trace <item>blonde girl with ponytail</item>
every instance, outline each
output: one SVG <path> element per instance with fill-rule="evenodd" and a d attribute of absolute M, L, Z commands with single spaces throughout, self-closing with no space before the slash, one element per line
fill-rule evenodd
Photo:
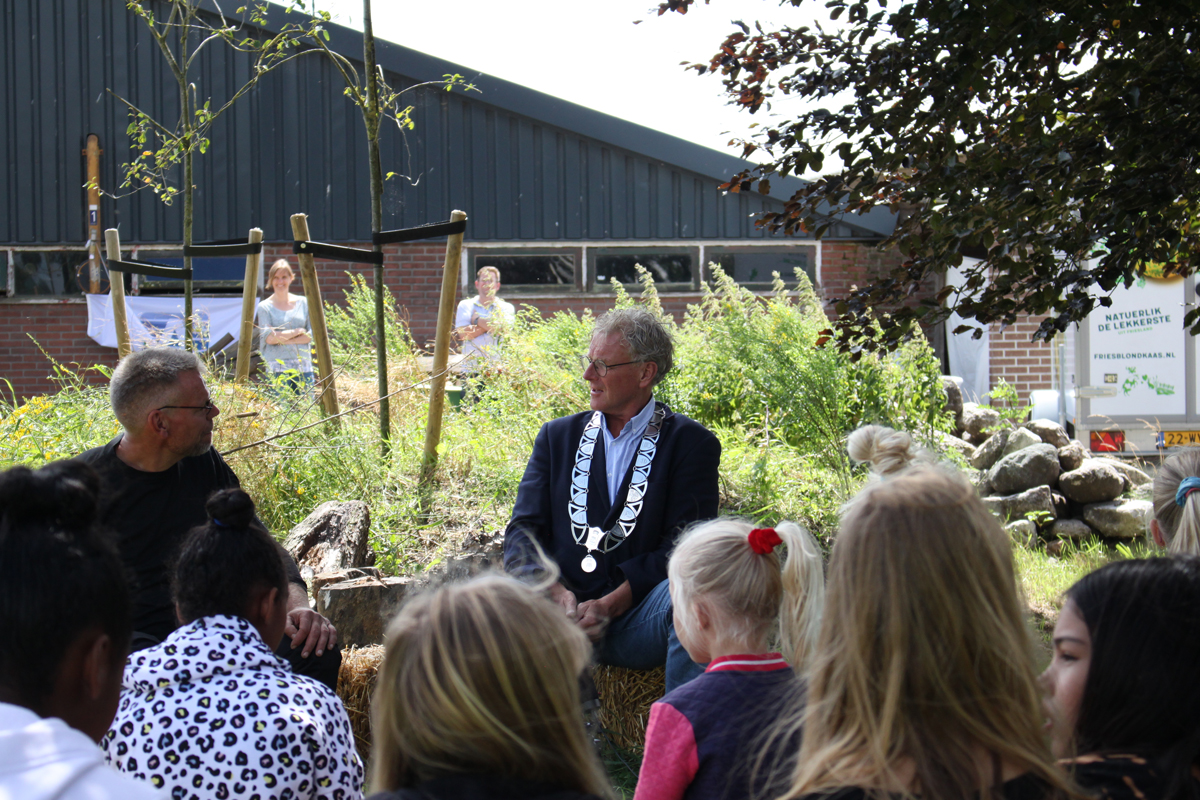
<path fill-rule="evenodd" d="M 1154 515 L 1150 522 L 1150 534 L 1159 547 L 1164 547 L 1172 554 L 1185 554 L 1200 555 L 1200 494 L 1195 490 L 1200 489 L 1200 448 L 1189 448 L 1178 452 L 1163 462 L 1159 469 L 1153 484 L 1153 505 Z"/>
<path fill-rule="evenodd" d="M 798 676 L 804 674 L 817 639 L 824 598 L 823 559 L 810 533 L 790 521 L 773 528 L 758 528 L 743 519 L 720 518 L 696 525 L 684 533 L 669 561 L 668 574 L 676 633 L 694 662 L 708 664 L 705 673 L 671 692 L 651 707 L 644 757 L 634 800 L 738 800 L 762 793 L 765 770 L 754 769 L 762 732 L 804 691 Z M 769 646 L 777 634 L 781 652 L 772 652 Z M 785 560 L 775 552 L 779 544 L 786 546 Z"/>

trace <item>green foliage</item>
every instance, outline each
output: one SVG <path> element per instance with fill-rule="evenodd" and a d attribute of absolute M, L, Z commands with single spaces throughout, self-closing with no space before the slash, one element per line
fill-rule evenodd
<path fill-rule="evenodd" d="M 358 370 L 373 368 L 376 331 L 374 291 L 360 273 L 347 272 L 351 285 L 344 293 L 344 305 L 328 305 L 326 312 L 326 323 L 330 338 L 331 353 L 335 364 L 340 367 Z M 389 289 L 383 286 L 384 326 L 388 354 L 413 354 L 415 346 L 406 324 L 401 318 L 396 304 Z"/>
<path fill-rule="evenodd" d="M 759 216 L 769 228 L 824 234 L 845 213 L 904 209 L 900 222 L 883 246 L 897 245 L 908 261 L 852 291 L 838 310 L 843 347 L 870 333 L 873 309 L 895 307 L 889 325 L 913 332 L 916 321 L 947 320 L 952 309 L 979 325 L 1015 322 L 1019 314 L 1049 315 L 1035 335 L 1044 340 L 1088 315 L 1118 284 L 1129 283 L 1155 262 L 1186 274 L 1200 268 L 1200 174 L 1194 156 L 1200 141 L 1191 115 L 1200 101 L 1200 5 L 1194 0 L 1123 0 L 1063 3 L 906 0 L 890 3 L 861 0 L 827 0 L 815 23 L 752 27 L 740 22 L 709 61 L 693 65 L 698 72 L 720 74 L 729 101 L 750 112 L 772 111 L 742 149 L 745 155 L 762 150 L 764 165 L 733 176 L 727 185 L 731 192 L 770 191 L 766 178 L 820 173 L 837 158 L 842 167 L 799 188 L 783 210 Z M 967 267 L 965 292 L 948 287 L 931 302 L 904 306 L 916 287 L 962 262 L 965 253 L 983 260 Z M 658 10 L 686 12 L 695 0 L 663 0 Z M 781 20 L 798 7 L 804 16 L 813 3 L 785 0 Z M 1200 308 L 1192 308 L 1184 321 L 1200 333 Z"/>
<path fill-rule="evenodd" d="M 989 392 L 990 399 L 989 404 L 1000 416 L 1002 422 L 1014 427 L 1023 423 L 1029 417 L 1033 404 L 1023 404 L 1016 388 L 1004 379 L 1000 379 L 996 385 Z"/>

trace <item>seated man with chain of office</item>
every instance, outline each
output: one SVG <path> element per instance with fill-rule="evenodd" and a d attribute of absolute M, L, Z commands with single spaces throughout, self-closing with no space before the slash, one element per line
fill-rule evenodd
<path fill-rule="evenodd" d="M 666 573 L 668 557 L 682 528 L 717 515 L 720 444 L 711 431 L 653 399 L 652 391 L 673 366 L 673 342 L 659 318 L 639 307 L 606 312 L 596 323 L 587 355 L 582 358 L 583 376 L 590 386 L 590 411 L 554 420 L 542 426 L 522 480 L 504 543 L 505 569 L 518 576 L 539 572 L 546 558 L 556 563 L 561 577 L 550 593 L 596 644 L 600 662 L 640 670 L 667 663 L 667 691 L 701 673 L 675 637 Z"/>
<path fill-rule="evenodd" d="M 213 421 L 220 411 L 213 402 L 203 378 L 200 361 L 194 354 L 171 347 L 148 348 L 123 358 L 110 380 L 110 403 L 124 431 L 107 444 L 82 453 L 78 458 L 90 464 L 101 477 L 99 519 L 115 536 L 120 557 L 133 583 L 133 651 L 157 644 L 179 626 L 169 587 L 170 567 L 187 532 L 207 521 L 206 501 L 216 491 L 240 486 L 237 477 L 212 445 Z M 336 630 L 329 621 L 309 608 L 307 590 L 294 559 L 280 546 L 280 553 L 289 581 L 287 636 L 278 645 L 277 654 L 291 663 L 294 671 L 335 687 L 341 658 L 336 646 Z"/>

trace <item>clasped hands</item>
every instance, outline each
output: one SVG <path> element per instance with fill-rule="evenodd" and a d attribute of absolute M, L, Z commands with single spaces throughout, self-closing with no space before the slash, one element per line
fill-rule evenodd
<path fill-rule="evenodd" d="M 625 613 L 632 605 L 632 592 L 629 582 L 625 581 L 614 591 L 599 598 L 578 602 L 575 594 L 557 581 L 550 589 L 551 599 L 561 607 L 570 619 L 576 622 L 592 642 L 597 642 L 602 638 L 611 620 Z"/>

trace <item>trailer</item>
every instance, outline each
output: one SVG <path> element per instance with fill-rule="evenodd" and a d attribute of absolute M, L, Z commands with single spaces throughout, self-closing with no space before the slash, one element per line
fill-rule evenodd
<path fill-rule="evenodd" d="M 1099 306 L 1075 329 L 1073 382 L 1063 377 L 1074 406 L 1066 416 L 1073 422 L 1076 437 L 1094 452 L 1133 457 L 1155 456 L 1178 446 L 1200 445 L 1200 416 L 1196 342 L 1182 322 L 1195 300 L 1195 277 L 1166 276 L 1160 266 L 1137 278 L 1129 287 L 1118 287 L 1112 294 L 1110 307 Z"/>

